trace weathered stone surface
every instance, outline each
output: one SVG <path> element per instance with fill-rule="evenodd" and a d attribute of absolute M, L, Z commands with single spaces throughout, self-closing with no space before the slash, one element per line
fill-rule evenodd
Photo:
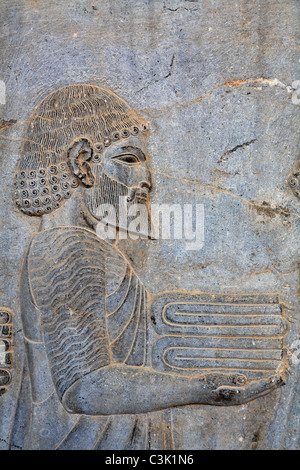
<path fill-rule="evenodd" d="M 0 98 L 1 200 L 0 385 L 0 448 L 193 449 L 299 449 L 299 302 L 297 297 L 299 237 L 299 142 L 296 135 L 299 125 L 299 59 L 297 44 L 300 11 L 297 0 L 226 1 L 148 0 L 49 2 L 16 0 L 1 3 L 1 79 L 6 86 L 5 105 Z M 112 159 L 137 152 L 144 171 L 136 177 L 148 185 L 150 202 L 160 204 L 204 204 L 204 246 L 197 250 L 186 250 L 186 240 L 119 240 L 117 247 L 97 239 L 93 225 L 86 217 L 85 195 L 103 175 L 97 165 L 101 164 L 112 179 L 98 198 L 124 194 L 116 184 L 121 181 L 126 189 L 134 186 L 126 171 L 114 168 Z M 106 146 L 103 126 L 92 133 L 89 119 L 77 129 L 74 118 L 82 119 L 89 106 L 69 108 L 71 93 L 105 95 L 109 102 L 115 94 L 124 101 L 118 126 L 105 107 L 96 109 L 119 136 Z M 20 183 L 26 179 L 27 191 L 43 187 L 42 178 L 58 178 L 49 183 L 50 193 L 57 183 L 61 188 L 62 200 L 33 205 L 27 210 Z M 63 133 L 61 118 L 67 125 L 71 135 Z M 76 84 L 93 85 L 78 91 Z M 64 144 L 68 137 L 68 165 Z M 42 168 L 46 174 L 29 174 Z M 139 192 L 140 202 L 145 202 L 145 194 Z M 50 160 L 56 169 L 51 177 Z M 93 385 L 99 379 L 98 391 Z"/>

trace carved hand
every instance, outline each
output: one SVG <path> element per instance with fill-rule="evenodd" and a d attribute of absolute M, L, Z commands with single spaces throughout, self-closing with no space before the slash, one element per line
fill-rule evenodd
<path fill-rule="evenodd" d="M 226 374 L 213 373 L 199 376 L 191 380 L 198 382 L 198 387 L 200 384 L 200 393 L 199 402 L 214 405 L 230 406 L 231 405 L 239 405 L 250 401 L 266 394 L 284 384 L 283 378 L 279 375 L 276 375 L 260 380 L 248 382 L 246 376 L 239 374 Z"/>

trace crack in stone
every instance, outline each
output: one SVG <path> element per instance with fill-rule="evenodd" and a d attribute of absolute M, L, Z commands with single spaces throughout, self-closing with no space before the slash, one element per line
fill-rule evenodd
<path fill-rule="evenodd" d="M 156 83 L 161 81 L 171 76 L 172 74 L 172 69 L 174 62 L 175 57 L 175 53 L 173 53 L 171 61 L 169 67 L 169 72 L 164 76 L 157 79 L 152 82 L 151 82 L 140 89 L 139 90 L 138 89 L 136 93 L 138 93 L 149 87 L 152 83 Z"/>
<path fill-rule="evenodd" d="M 275 214 L 287 216 L 294 216 L 300 218 L 300 214 L 294 213 L 279 207 L 272 208 L 270 204 L 264 201 L 263 205 L 260 205 L 257 203 L 234 193 L 218 186 L 212 185 L 213 184 L 203 182 L 199 180 L 194 180 L 186 178 L 168 174 L 164 172 L 159 171 L 152 168 L 152 172 L 170 178 L 178 179 L 180 181 L 196 184 L 203 185 L 209 188 L 219 191 L 224 192 L 224 193 L 241 200 L 253 207 L 259 212 L 262 212 L 270 216 Z"/>
<path fill-rule="evenodd" d="M 0 119 L 0 130 L 2 130 L 2 129 L 10 127 L 16 124 L 17 122 L 18 121 L 13 119 L 9 120 Z"/>
<path fill-rule="evenodd" d="M 246 84 L 259 84 L 269 86 L 272 88 L 276 86 L 280 87 L 281 89 L 285 89 L 288 93 L 292 93 L 293 89 L 289 86 L 281 82 L 277 79 L 266 79 L 261 77 L 261 78 L 246 79 L 226 82 L 226 83 L 215 86 L 211 91 L 204 95 L 193 99 L 186 102 L 181 103 L 177 101 L 176 102 L 161 108 L 145 108 L 138 111 L 144 113 L 162 113 L 171 109 L 175 107 L 184 107 L 199 103 L 206 99 L 210 98 L 216 90 L 223 88 L 239 88 Z M 145 88 L 151 84 L 145 86 Z"/>
<path fill-rule="evenodd" d="M 22 447 L 19 446 L 13 443 L 9 444 L 9 442 L 8 442 L 4 439 L 0 438 L 0 442 L 4 442 L 7 445 L 11 447 L 14 447 L 16 449 L 22 450 Z"/>
<path fill-rule="evenodd" d="M 169 7 L 164 7 L 165 9 L 170 11 L 175 12 L 179 10 L 181 8 L 183 7 L 178 7 L 174 9 L 168 8 Z"/>
<path fill-rule="evenodd" d="M 175 8 L 171 8 L 166 6 L 164 2 L 163 9 L 166 10 L 173 12 L 176 12 L 180 10 L 183 10 L 191 12 L 198 11 L 199 11 L 199 8 L 191 5 L 191 8 L 189 8 L 185 6 L 179 6 Z M 194 0 L 189 0 L 190 2 L 194 2 Z"/>
<path fill-rule="evenodd" d="M 253 140 L 245 142 L 242 144 L 237 145 L 233 148 L 221 156 L 217 162 L 219 164 L 223 162 L 224 160 L 228 160 L 227 159 L 226 157 L 233 153 L 237 150 L 241 148 L 245 149 L 248 146 L 257 141 L 257 139 L 253 139 Z"/>

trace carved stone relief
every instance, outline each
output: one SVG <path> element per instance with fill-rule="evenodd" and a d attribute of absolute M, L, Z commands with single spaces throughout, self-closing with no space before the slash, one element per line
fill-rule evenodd
<path fill-rule="evenodd" d="M 8 142 L 12 164 L 2 160 L 8 186 L 10 222 L 16 242 L 7 248 L 13 270 L 14 285 L 4 284 L 8 295 L 1 300 L 0 321 L 0 447 L 12 449 L 167 450 L 189 448 L 283 448 L 278 424 L 295 416 L 297 380 L 296 364 L 297 321 L 295 249 L 300 178 L 299 163 L 285 161 L 275 170 L 270 144 L 280 133 L 278 127 L 294 113 L 286 110 L 293 90 L 278 79 L 264 78 L 258 67 L 252 78 L 225 75 L 233 59 L 224 61 L 216 83 L 209 85 L 209 73 L 201 75 L 204 89 L 198 97 L 192 93 L 201 67 L 211 67 L 211 30 L 200 40 L 209 45 L 196 72 L 193 65 L 199 60 L 198 10 L 210 16 L 210 9 L 200 2 L 152 2 L 164 26 L 154 26 L 144 13 L 146 1 L 137 0 L 139 19 L 146 27 L 145 37 L 152 37 L 149 31 L 171 31 L 175 23 L 189 46 L 171 54 L 166 72 L 155 70 L 168 47 L 158 55 L 144 44 L 140 64 L 149 53 L 153 62 L 139 87 L 126 87 L 133 77 L 137 84 L 139 74 L 131 57 L 128 75 L 117 69 L 118 59 L 122 65 L 120 31 L 112 29 L 103 49 L 98 40 L 96 52 L 91 46 L 91 36 L 80 40 L 81 47 L 88 46 L 77 71 L 53 72 L 53 79 L 42 77 L 36 97 L 29 84 L 18 119 L 12 113 L 0 118 L 0 142 Z M 204 201 L 206 249 L 186 254 L 178 237 L 168 244 L 153 232 L 141 233 L 138 228 L 127 240 L 119 201 L 125 201 L 127 213 L 139 204 L 141 224 L 152 225 L 151 199 L 168 204 Z M 101 17 L 96 5 L 87 10 L 94 35 Z M 273 121 L 269 110 L 276 91 L 282 115 Z M 165 92 L 164 85 L 178 66 L 182 77 Z M 109 218 L 106 231 L 113 229 L 115 236 L 102 237 L 105 217 Z M 192 21 L 191 29 L 186 38 L 180 28 Z M 108 25 L 110 7 L 100 1 Z M 256 16 L 245 7 L 239 18 Z M 115 219 L 107 217 L 108 206 L 115 208 Z M 111 54 L 115 39 L 121 55 Z M 80 34 L 72 29 L 72 41 Z M 181 85 L 185 69 L 187 85 Z M 224 430 L 215 431 L 216 422 Z M 149 82 L 152 68 L 156 73 Z M 239 139 L 246 127 L 245 138 Z"/>
<path fill-rule="evenodd" d="M 23 263 L 20 281 L 21 316 L 31 387 L 31 424 L 26 436 L 26 448 L 64 448 L 72 445 L 72 435 L 84 440 L 90 417 L 98 417 L 93 447 L 100 448 L 116 431 L 113 416 L 124 415 L 128 428 L 125 448 L 135 445 L 145 447 L 146 432 L 149 440 L 153 412 L 157 426 L 164 430 L 164 420 L 170 421 L 169 411 L 172 407 L 193 404 L 240 405 L 272 391 L 284 383 L 285 367 L 283 340 L 286 324 L 278 295 L 236 295 L 175 292 L 162 293 L 152 300 L 130 263 L 114 244 L 98 237 L 95 232 L 99 219 L 96 208 L 103 203 L 116 202 L 119 195 L 125 195 L 129 203 L 137 201 L 146 205 L 152 182 L 145 145 L 146 127 L 123 101 L 115 95 L 93 85 L 73 85 L 62 88 L 48 96 L 37 107 L 30 119 L 15 177 L 15 203 L 23 214 L 42 218 L 39 229 L 30 242 Z M 52 417 L 63 423 L 50 441 Z M 172 427 L 170 423 L 164 445 L 169 445 L 172 440 Z M 45 441 L 41 440 L 42 429 L 46 437 Z"/>
<path fill-rule="evenodd" d="M 4 394 L 7 390 L 7 386 L 10 382 L 11 378 L 10 372 L 12 367 L 12 347 L 11 343 L 12 333 L 12 312 L 8 309 L 0 307 L 0 396 Z"/>

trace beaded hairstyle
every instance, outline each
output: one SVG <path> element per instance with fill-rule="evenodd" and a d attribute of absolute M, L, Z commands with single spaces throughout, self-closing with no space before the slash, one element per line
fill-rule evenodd
<path fill-rule="evenodd" d="M 15 202 L 20 211 L 28 215 L 41 216 L 58 208 L 64 199 L 68 199 L 74 189 L 82 182 L 71 173 L 67 159 L 68 150 L 73 141 L 78 138 L 84 138 L 89 140 L 93 146 L 93 156 L 91 162 L 98 163 L 103 150 L 113 142 L 146 131 L 146 127 L 124 101 L 114 94 L 94 85 L 81 84 L 63 87 L 47 96 L 37 107 L 30 118 L 14 179 L 15 197 Z"/>

